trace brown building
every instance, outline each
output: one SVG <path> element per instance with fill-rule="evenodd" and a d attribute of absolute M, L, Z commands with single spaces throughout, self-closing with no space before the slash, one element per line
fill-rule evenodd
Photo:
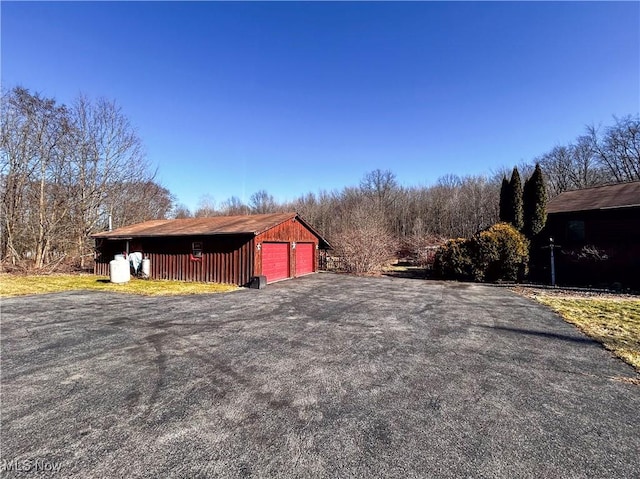
<path fill-rule="evenodd" d="M 559 253 L 556 257 L 558 281 L 562 283 L 587 284 L 605 286 L 615 282 L 635 288 L 640 287 L 640 181 L 564 192 L 551 200 L 547 206 L 548 217 L 546 231 L 560 247 Z"/>
<path fill-rule="evenodd" d="M 273 214 L 215 217 L 149 221 L 92 235 L 96 242 L 96 255 L 94 271 L 96 275 L 109 275 L 109 263 L 116 254 L 138 252 L 150 260 L 150 278 L 187 281 L 215 282 L 248 285 L 253 277 L 263 275 L 270 282 L 309 274 L 318 271 L 318 251 L 331 248 L 329 243 L 296 213 L 278 213 Z"/>

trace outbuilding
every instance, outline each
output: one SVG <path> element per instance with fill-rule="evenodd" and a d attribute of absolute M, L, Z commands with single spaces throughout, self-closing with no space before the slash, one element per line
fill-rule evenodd
<path fill-rule="evenodd" d="M 310 274 L 317 271 L 319 251 L 331 248 L 330 244 L 309 224 L 296 213 L 278 213 L 272 214 L 212 217 L 166 220 L 153 220 L 92 235 L 96 242 L 96 251 L 94 272 L 98 275 L 109 275 L 109 263 L 116 254 L 139 252 L 150 261 L 150 278 L 184 281 L 219 282 L 247 286 L 255 276 L 265 276 L 268 283 Z"/>
<path fill-rule="evenodd" d="M 631 182 L 563 192 L 547 204 L 548 217 L 545 231 L 560 247 L 560 254 L 556 256 L 558 280 L 575 284 L 604 284 L 618 283 L 636 288 L 640 287 L 640 181 Z"/>

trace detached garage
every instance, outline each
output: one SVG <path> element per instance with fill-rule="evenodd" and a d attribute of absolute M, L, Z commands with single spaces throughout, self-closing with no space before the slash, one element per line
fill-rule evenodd
<path fill-rule="evenodd" d="M 229 283 L 247 286 L 255 276 L 266 276 L 268 283 L 314 273 L 318 268 L 318 251 L 332 248 L 327 241 L 296 213 L 278 213 L 273 214 L 181 219 L 175 220 L 155 220 L 92 235 L 96 242 L 95 275 L 109 275 L 109 263 L 116 254 L 139 252 L 151 261 L 150 277 L 156 279 Z"/>

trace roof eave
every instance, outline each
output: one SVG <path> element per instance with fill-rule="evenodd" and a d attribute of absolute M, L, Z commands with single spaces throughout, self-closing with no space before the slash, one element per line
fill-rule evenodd
<path fill-rule="evenodd" d="M 234 235 L 255 235 L 258 233 L 251 231 L 241 231 L 237 232 L 216 232 L 182 233 L 173 233 L 151 234 L 114 235 L 109 235 L 102 233 L 98 233 L 90 236 L 91 238 L 98 239 L 117 239 L 150 238 L 173 237 L 211 236 Z"/>
<path fill-rule="evenodd" d="M 606 211 L 610 210 L 623 209 L 636 208 L 640 207 L 640 204 L 632 204 L 628 205 L 621 205 L 611 206 L 592 208 L 585 208 L 565 210 L 551 211 L 547 210 L 547 214 L 562 214 L 575 213 L 595 211 Z"/>

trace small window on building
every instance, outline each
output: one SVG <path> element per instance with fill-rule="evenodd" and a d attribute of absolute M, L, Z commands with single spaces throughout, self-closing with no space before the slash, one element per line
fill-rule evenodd
<path fill-rule="evenodd" d="M 195 258 L 202 258 L 202 242 L 192 242 L 192 257 Z"/>
<path fill-rule="evenodd" d="M 585 225 L 584 221 L 580 220 L 572 220 L 568 222 L 567 232 L 568 240 L 574 242 L 584 242 L 585 238 Z"/>

